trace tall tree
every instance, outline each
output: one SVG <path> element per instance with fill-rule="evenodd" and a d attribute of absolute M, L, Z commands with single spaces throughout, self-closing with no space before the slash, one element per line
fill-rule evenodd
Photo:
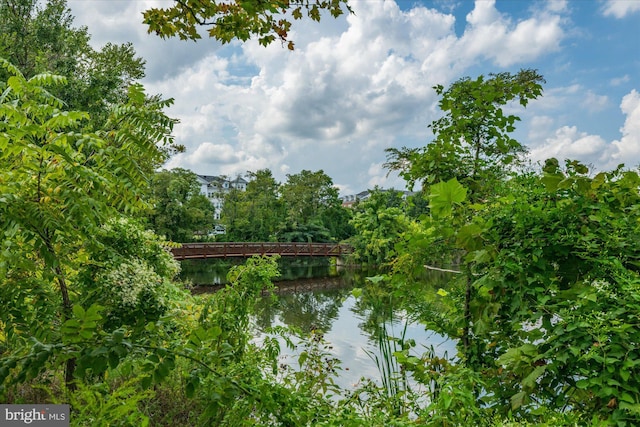
<path fill-rule="evenodd" d="M 155 174 L 152 181 L 152 187 L 155 200 L 155 208 L 150 219 L 155 231 L 173 241 L 183 242 L 192 241 L 196 232 L 206 232 L 213 228 L 215 209 L 206 196 L 200 194 L 197 176 L 192 172 L 181 168 L 177 168 L 169 171 L 164 170 Z"/>
<path fill-rule="evenodd" d="M 251 240 L 260 241 L 268 241 L 273 239 L 276 231 L 283 220 L 283 206 L 282 202 L 279 198 L 280 192 L 280 184 L 273 178 L 272 173 L 268 168 L 249 174 L 250 181 L 247 185 L 247 189 L 243 194 L 247 208 L 248 218 L 253 235 Z"/>
<path fill-rule="evenodd" d="M 334 18 L 351 11 L 346 0 L 275 0 L 266 2 L 262 0 L 250 0 L 230 2 L 217 0 L 177 0 L 171 7 L 161 8 L 151 8 L 144 13 L 144 22 L 149 26 L 148 31 L 163 37 L 172 37 L 177 36 L 184 40 L 196 40 L 201 38 L 199 28 L 208 26 L 207 35 L 224 43 L 237 39 L 245 41 L 254 36 L 265 46 L 276 40 L 286 43 L 289 49 L 294 50 L 294 43 L 287 38 L 292 25 L 292 20 L 302 20 L 305 10 L 307 16 L 314 21 L 320 21 L 322 11 L 328 11 Z"/>
<path fill-rule="evenodd" d="M 388 161 L 385 165 L 392 170 L 399 170 L 402 176 L 412 185 L 418 181 L 428 185 L 454 178 L 472 190 L 472 197 L 486 191 L 490 181 L 503 177 L 507 167 L 527 149 L 509 135 L 515 130 L 515 122 L 520 120 L 518 116 L 504 113 L 503 107 L 516 99 L 522 107 L 542 94 L 543 77 L 535 70 L 525 69 L 515 74 L 507 73 L 490 74 L 487 79 L 482 75 L 475 79 L 463 78 L 455 82 L 446 90 L 440 84 L 433 89 L 442 97 L 438 106 L 446 114 L 429 125 L 436 138 L 425 147 L 416 149 L 387 149 Z"/>
<path fill-rule="evenodd" d="M 62 87 L 51 88 L 56 96 L 65 102 L 70 108 L 89 112 L 91 117 L 90 123 L 96 128 L 106 121 L 110 106 L 126 101 L 128 86 L 144 76 L 144 61 L 136 56 L 131 44 L 116 45 L 109 43 L 99 50 L 93 49 L 89 44 L 90 37 L 85 27 L 73 27 L 73 18 L 65 0 L 48 0 L 44 2 L 33 0 L 1 0 L 0 5 L 0 56 L 17 66 L 27 79 L 43 71 L 65 76 L 68 83 Z"/>
<path fill-rule="evenodd" d="M 334 187 L 332 179 L 321 170 L 314 172 L 308 170 L 304 170 L 299 173 L 292 175 L 287 175 L 287 181 L 282 188 L 282 198 L 286 206 L 288 221 L 303 224 L 308 224 L 313 220 L 319 218 L 323 211 L 331 207 L 342 205 L 338 196 L 338 189 Z"/>
<path fill-rule="evenodd" d="M 410 222 L 402 208 L 404 204 L 401 192 L 394 190 L 384 191 L 376 187 L 371 193 L 369 198 L 355 204 L 353 218 L 350 222 L 355 229 L 356 233 L 350 240 L 355 248 L 355 256 L 360 262 L 379 265 L 390 261 L 395 254 L 394 247 L 400 239 L 403 233 L 409 229 Z"/>
<path fill-rule="evenodd" d="M 60 340 L 61 324 L 71 326 L 75 315 L 86 314 L 83 310 L 73 310 L 77 289 L 73 273 L 88 247 L 95 247 L 94 238 L 105 221 L 124 212 L 137 213 L 146 208 L 143 196 L 147 190 L 147 181 L 140 164 L 151 162 L 158 153 L 157 142 L 167 138 L 167 143 L 172 143 L 168 132 L 173 122 L 152 106 L 144 104 L 145 94 L 139 86 L 130 87 L 130 101 L 112 111 L 109 121 L 121 124 L 110 132 L 90 133 L 83 131 L 83 124 L 89 117 L 86 112 L 68 111 L 61 100 L 51 95 L 48 88 L 65 83 L 64 77 L 45 74 L 37 75 L 28 79 L 14 66 L 0 59 L 0 64 L 11 77 L 1 84 L 4 89 L 0 97 L 0 229 L 4 231 L 0 236 L 0 302 L 9 310 L 2 310 L 0 321 L 18 341 L 30 336 L 37 337 L 33 348 L 49 346 L 43 357 L 31 360 L 27 354 L 23 366 L 33 374 L 40 371 Z M 66 361 L 66 383 L 73 384 L 76 353 L 66 353 L 58 361 Z M 24 343 L 13 350 L 40 354 Z"/>

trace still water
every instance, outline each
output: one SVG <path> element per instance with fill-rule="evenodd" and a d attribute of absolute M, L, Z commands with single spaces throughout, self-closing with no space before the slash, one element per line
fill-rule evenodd
<path fill-rule="evenodd" d="M 257 304 L 255 322 L 257 339 L 272 326 L 290 326 L 303 332 L 322 331 L 330 354 L 341 361 L 339 375 L 335 383 L 344 388 L 352 388 L 363 377 L 378 381 L 381 376 L 371 355 L 380 355 L 376 337 L 378 326 L 384 323 L 390 337 L 400 337 L 404 334 L 404 340 L 414 339 L 416 343 L 414 354 L 419 356 L 430 347 L 439 357 L 455 355 L 455 342 L 426 328 L 418 319 L 420 314 L 406 304 L 394 304 L 387 300 L 382 304 L 362 298 L 354 298 L 352 289 L 377 286 L 366 279 L 379 273 L 374 271 L 339 269 L 323 259 L 308 260 L 281 260 L 280 269 L 284 280 L 276 283 L 279 289 L 276 299 L 266 296 Z M 224 284 L 226 274 L 231 264 L 213 260 L 194 260 L 182 263 L 182 278 L 192 282 L 197 292 L 211 291 Z M 282 362 L 297 368 L 297 350 L 286 350 L 283 344 Z M 441 285 L 446 278 L 440 276 L 431 280 L 439 283 L 424 283 L 425 288 Z"/>

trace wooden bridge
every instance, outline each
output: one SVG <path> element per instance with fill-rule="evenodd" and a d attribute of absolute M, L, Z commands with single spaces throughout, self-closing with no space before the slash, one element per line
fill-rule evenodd
<path fill-rule="evenodd" d="M 244 243 L 226 242 L 216 242 L 214 243 L 183 243 L 180 247 L 171 249 L 172 254 L 176 260 L 218 258 L 241 257 L 249 257 L 255 255 L 279 255 L 285 257 L 337 257 L 348 254 L 353 253 L 353 248 L 349 245 L 334 243 L 299 243 L 293 242 L 289 243 L 277 242 L 248 242 Z"/>

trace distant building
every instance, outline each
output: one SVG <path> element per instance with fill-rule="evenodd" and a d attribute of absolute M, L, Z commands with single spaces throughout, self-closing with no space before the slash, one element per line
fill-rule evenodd
<path fill-rule="evenodd" d="M 377 190 L 366 190 L 353 195 L 348 195 L 341 198 L 343 207 L 351 207 L 357 202 L 366 200 L 370 198 L 373 191 L 379 191 L 383 192 L 388 190 L 378 188 Z M 398 191 L 402 193 L 403 200 L 410 196 L 415 194 L 415 192 L 408 191 L 392 190 L 394 191 Z"/>
<path fill-rule="evenodd" d="M 342 199 L 342 206 L 345 207 L 352 207 L 356 202 L 368 199 L 370 196 L 370 191 L 366 190 L 368 191 L 363 191 L 359 193 L 352 195 L 343 196 Z"/>
<path fill-rule="evenodd" d="M 200 193 L 206 196 L 215 208 L 214 219 L 219 220 L 223 206 L 224 196 L 233 189 L 236 189 L 240 191 L 245 191 L 248 183 L 246 180 L 239 176 L 233 179 L 229 179 L 222 176 L 196 175 L 200 184 Z"/>

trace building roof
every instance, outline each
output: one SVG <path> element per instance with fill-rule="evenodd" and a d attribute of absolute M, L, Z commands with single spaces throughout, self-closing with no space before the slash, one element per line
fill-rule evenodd
<path fill-rule="evenodd" d="M 221 184 L 226 183 L 224 182 L 231 184 L 227 187 L 244 189 L 249 182 L 242 177 L 238 176 L 232 179 L 229 179 L 223 176 L 202 175 L 196 174 L 201 184 L 205 184 L 211 187 L 215 187 L 217 188 L 222 186 Z"/>

